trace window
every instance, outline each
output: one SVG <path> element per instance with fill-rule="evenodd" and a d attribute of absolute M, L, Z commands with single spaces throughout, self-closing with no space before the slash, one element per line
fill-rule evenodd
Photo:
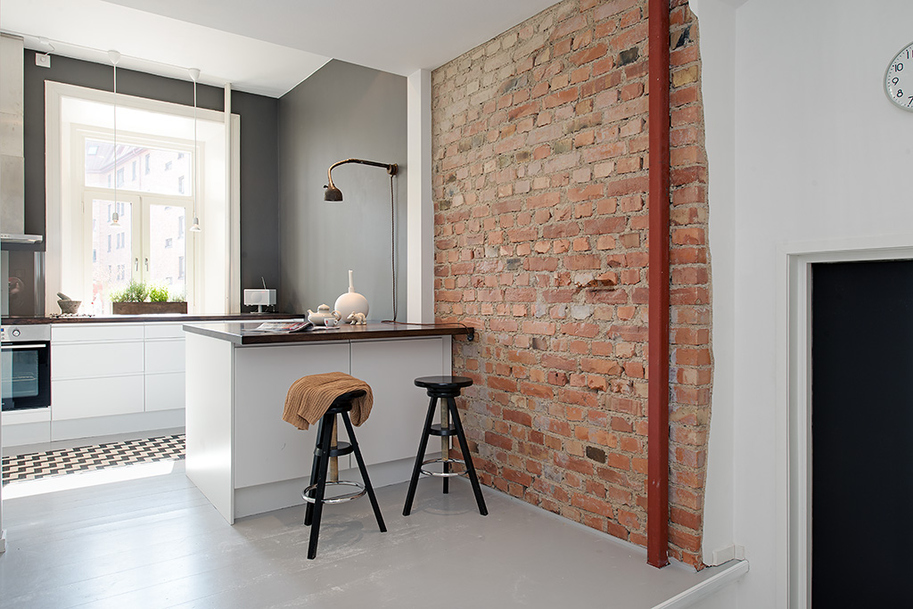
<path fill-rule="evenodd" d="M 166 238 L 165 241 L 165 246 L 164 244 L 165 249 L 169 249 L 173 247 L 173 242 L 172 238 Z"/>
<path fill-rule="evenodd" d="M 133 161 L 131 165 L 132 165 L 132 181 L 136 181 L 138 176 L 137 175 L 137 162 Z"/>
<path fill-rule="evenodd" d="M 184 192 L 184 176 L 179 176 L 178 179 L 178 189 L 179 193 L 183 194 Z"/>
<path fill-rule="evenodd" d="M 109 233 L 107 236 L 107 251 L 110 252 L 112 251 L 112 245 L 111 236 Z"/>
<path fill-rule="evenodd" d="M 240 246 L 228 224 L 238 204 L 225 177 L 239 162 L 237 150 L 229 157 L 227 144 L 232 133 L 237 137 L 238 116 L 230 117 L 231 130 L 224 129 L 226 117 L 220 112 L 199 110 L 197 119 L 200 124 L 198 146 L 194 148 L 194 118 L 192 109 L 147 99 L 124 96 L 118 99 L 117 161 L 114 165 L 114 137 L 111 120 L 114 96 L 109 92 L 50 82 L 45 85 L 47 141 L 47 240 L 64 245 L 46 257 L 46 282 L 84 302 L 84 310 L 100 315 L 110 313 L 110 293 L 132 279 L 164 285 L 169 277 L 173 296 L 186 295 L 191 313 L 222 315 L 241 302 L 235 287 L 239 283 Z M 187 223 L 194 203 L 203 222 L 203 233 L 189 232 Z M 193 163 L 201 167 L 198 182 L 190 179 Z M 109 216 L 121 212 L 116 226 L 110 226 Z M 55 304 L 49 289 L 46 306 Z M 198 184 L 204 194 L 193 196 Z M 183 194 L 178 188 L 183 175 Z M 132 180 L 134 161 L 137 177 Z M 172 247 L 164 247 L 168 238 Z"/>

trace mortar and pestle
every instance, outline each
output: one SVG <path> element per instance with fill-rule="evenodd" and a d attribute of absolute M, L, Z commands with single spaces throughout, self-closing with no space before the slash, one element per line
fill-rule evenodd
<path fill-rule="evenodd" d="M 58 292 L 58 303 L 62 314 L 76 314 L 82 302 L 78 300 L 73 300 L 61 292 Z"/>

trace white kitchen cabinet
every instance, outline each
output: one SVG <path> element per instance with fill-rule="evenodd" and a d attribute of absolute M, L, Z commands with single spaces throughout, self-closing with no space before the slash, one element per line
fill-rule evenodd
<path fill-rule="evenodd" d="M 145 329 L 144 353 L 145 359 L 145 411 L 150 412 L 183 409 L 185 404 L 185 359 L 183 330 L 181 324 L 147 323 Z"/>
<path fill-rule="evenodd" d="M 70 325 L 53 325 L 51 337 L 51 421 L 60 421 L 105 416 L 132 414 L 144 411 L 144 373 L 143 324 L 76 324 Z"/>
<path fill-rule="evenodd" d="M 145 374 L 145 412 L 165 411 L 184 408 L 186 399 L 185 392 L 185 375 L 182 371 L 177 373 L 151 374 Z"/>
<path fill-rule="evenodd" d="M 143 412 L 143 393 L 144 381 L 141 375 L 101 378 L 61 380 L 52 382 L 52 421 L 56 421 L 138 413 Z"/>
<path fill-rule="evenodd" d="M 113 376 L 135 375 L 142 377 L 144 370 L 144 361 L 143 342 L 91 342 L 68 344 L 55 343 L 52 338 L 52 381 L 79 379 L 103 378 Z"/>
<path fill-rule="evenodd" d="M 105 417 L 104 434 L 115 428 L 125 431 L 160 428 L 163 420 L 182 424 L 185 399 L 184 384 L 184 341 L 182 324 L 154 322 L 141 323 L 97 323 L 57 324 L 52 326 L 51 354 L 52 401 L 51 420 L 59 422 L 85 420 L 78 428 L 81 435 L 91 428 L 91 420 L 103 421 L 99 417 Z M 120 415 L 130 415 L 119 419 L 110 419 Z M 161 418 L 169 412 L 175 415 Z"/>

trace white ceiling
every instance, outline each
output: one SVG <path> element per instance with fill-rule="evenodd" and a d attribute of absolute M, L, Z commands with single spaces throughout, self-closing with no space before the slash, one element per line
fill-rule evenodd
<path fill-rule="evenodd" d="M 402 75 L 441 65 L 554 4 L 553 0 L 88 0 L 3 0 L 0 30 L 25 36 L 26 47 L 47 52 L 51 48 L 38 38 L 47 38 L 57 54 L 109 64 L 106 50 L 115 49 L 124 56 L 118 66 L 189 80 L 186 68 L 201 69 L 200 82 L 216 85 L 231 83 L 234 89 L 275 97 L 285 94 L 332 58 Z"/>

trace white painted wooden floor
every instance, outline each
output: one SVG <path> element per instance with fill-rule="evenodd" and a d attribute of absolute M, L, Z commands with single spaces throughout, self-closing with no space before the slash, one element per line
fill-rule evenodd
<path fill-rule="evenodd" d="M 646 565 L 644 551 L 489 489 L 484 489 L 490 515 L 484 518 L 477 513 L 468 483 L 452 480 L 451 495 L 441 496 L 439 480 L 421 480 L 412 516 L 401 516 L 406 483 L 376 489 L 389 532 L 379 534 L 366 499 L 325 508 L 317 560 L 306 560 L 308 529 L 302 525 L 303 506 L 247 518 L 230 527 L 185 476 L 180 463 L 174 473 L 143 479 L 4 500 L 4 524 L 7 529 L 8 551 L 0 556 L 0 606 L 32 609 L 81 607 L 126 609 L 178 607 L 261 608 L 469 607 L 473 608 L 582 606 L 627 609 L 650 608 L 721 572 L 719 568 L 697 572 L 677 564 L 658 570 Z"/>

